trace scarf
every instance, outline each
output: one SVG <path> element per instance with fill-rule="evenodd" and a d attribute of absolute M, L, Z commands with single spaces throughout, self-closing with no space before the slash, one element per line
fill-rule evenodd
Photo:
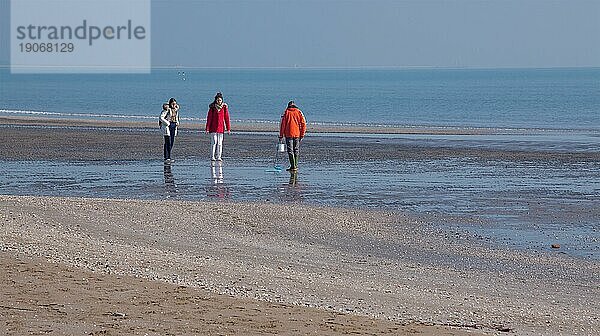
<path fill-rule="evenodd" d="M 174 109 L 169 108 L 170 112 L 170 116 L 171 122 L 177 122 L 177 115 L 178 111 Z"/>
<path fill-rule="evenodd" d="M 222 109 L 225 104 L 224 100 L 220 105 L 215 102 L 217 101 L 213 102 L 213 106 L 216 110 L 218 112 Z"/>

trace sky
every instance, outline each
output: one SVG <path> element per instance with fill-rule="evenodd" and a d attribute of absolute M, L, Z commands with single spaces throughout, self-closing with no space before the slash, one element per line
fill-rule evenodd
<path fill-rule="evenodd" d="M 600 0 L 341 0 L 152 0 L 152 66 L 224 67 L 472 67 L 476 68 L 517 67 L 600 67 Z M 10 61 L 9 0 L 0 0 L 0 64 L 8 65 Z"/>

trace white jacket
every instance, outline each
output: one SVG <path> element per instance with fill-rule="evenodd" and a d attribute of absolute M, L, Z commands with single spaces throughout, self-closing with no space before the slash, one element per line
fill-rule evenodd
<path fill-rule="evenodd" d="M 166 136 L 170 136 L 170 129 L 169 127 L 171 123 L 170 121 L 171 119 L 171 111 L 170 107 L 167 111 L 163 110 L 159 118 L 161 125 L 162 130 L 163 128 L 163 135 Z M 177 112 L 176 119 L 176 123 L 179 124 L 179 115 Z M 175 136 L 177 136 L 177 128 L 175 128 Z"/>

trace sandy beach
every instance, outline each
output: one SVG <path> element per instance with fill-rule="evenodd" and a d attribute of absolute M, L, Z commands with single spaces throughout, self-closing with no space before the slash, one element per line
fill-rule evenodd
<path fill-rule="evenodd" d="M 110 275 L 52 263 L 40 258 L 32 258 L 1 252 L 0 257 L 3 271 L 0 275 L 2 286 L 1 293 L 0 318 L 4 335 L 58 334 L 63 335 L 192 335 L 254 335 L 267 334 L 296 335 L 307 334 L 330 335 L 352 334 L 359 335 L 411 335 L 418 334 L 441 335 L 476 335 L 480 333 L 457 328 L 411 323 L 405 323 L 285 304 L 238 298 L 190 287 L 136 277 Z"/>
<path fill-rule="evenodd" d="M 256 202 L 215 202 L 119 200 L 91 198 L 12 196 L 0 196 L 0 254 L 3 266 L 0 313 L 0 324 L 10 335 L 33 334 L 145 334 L 154 335 L 177 334 L 251 335 L 270 334 L 458 335 L 497 334 L 536 335 L 594 335 L 600 333 L 600 265 L 597 260 L 580 259 L 561 254 L 543 254 L 492 247 L 463 235 L 432 228 L 425 218 L 395 212 Z M 0 147 L 5 160 L 136 160 L 161 158 L 162 140 L 156 129 L 139 124 L 86 124 L 30 119 L 25 122 L 3 118 Z M 369 149 L 350 140 L 307 137 L 303 159 L 344 161 L 366 156 L 378 159 L 406 156 L 415 158 L 454 157 L 513 160 L 552 160 L 563 162 L 598 159 L 598 153 L 554 153 L 461 148 L 394 146 L 369 139 Z M 272 135 L 231 134 L 231 144 L 242 138 L 247 146 L 228 146 L 228 156 L 239 158 L 264 156 L 265 148 L 272 148 Z M 199 156 L 199 148 L 206 148 L 208 139 L 190 129 L 183 129 L 176 145 L 180 157 Z M 67 138 L 71 151 L 60 147 Z"/>

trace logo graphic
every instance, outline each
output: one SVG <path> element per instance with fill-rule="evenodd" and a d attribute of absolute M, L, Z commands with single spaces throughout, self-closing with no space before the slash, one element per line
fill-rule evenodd
<path fill-rule="evenodd" d="M 11 73 L 149 73 L 151 69 L 151 59 L 150 0 L 130 0 L 126 1 L 106 0 L 11 0 Z"/>

